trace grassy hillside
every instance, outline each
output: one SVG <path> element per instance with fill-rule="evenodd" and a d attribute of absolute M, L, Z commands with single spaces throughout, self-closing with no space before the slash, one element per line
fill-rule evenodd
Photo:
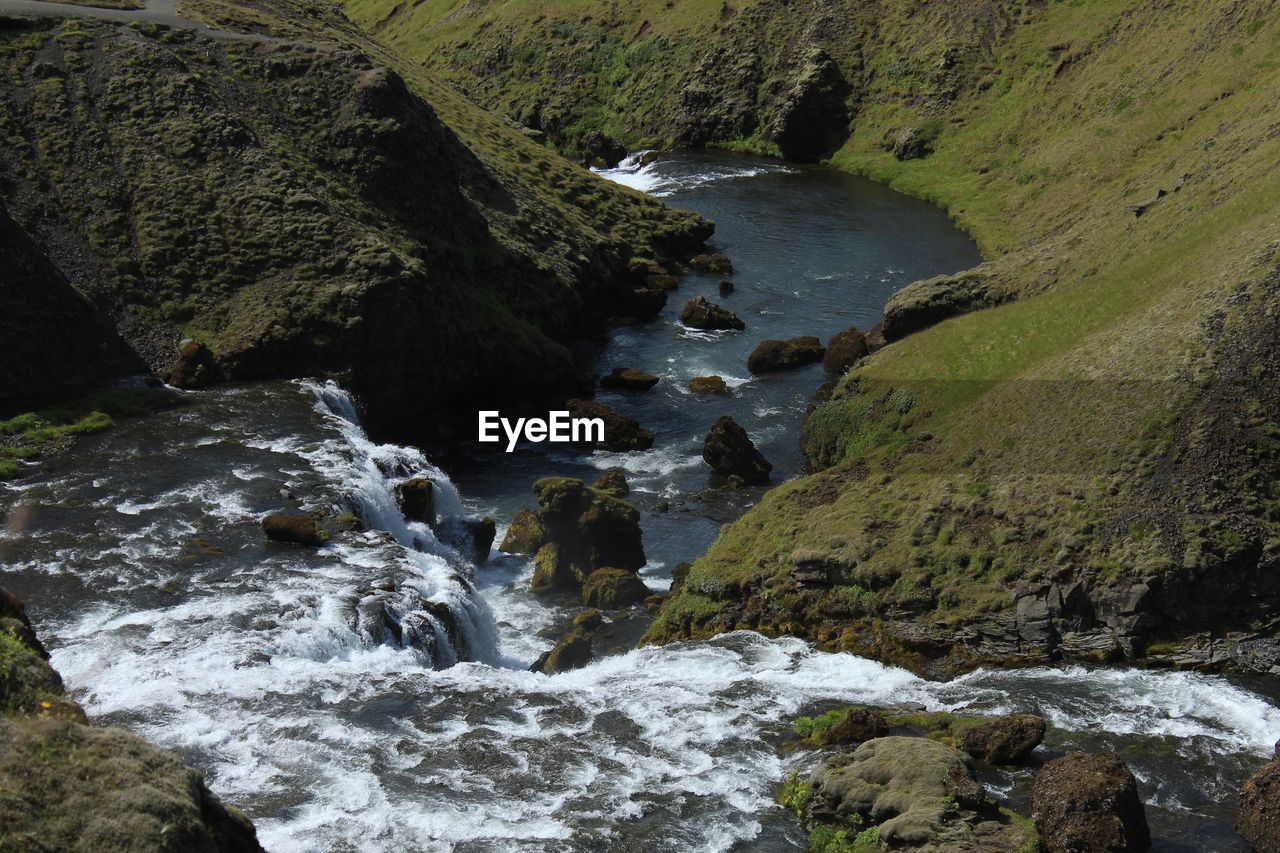
<path fill-rule="evenodd" d="M 904 337 L 856 367 L 806 423 L 804 443 L 818 473 L 776 488 L 699 559 L 648 637 L 659 642 L 743 627 L 793 633 L 941 673 L 979 661 L 1143 655 L 1201 667 L 1231 663 L 1265 670 L 1277 662 L 1272 625 L 1280 605 L 1277 471 L 1277 219 L 1280 212 L 1280 137 L 1274 119 L 1280 94 L 1280 16 L 1272 2 L 853 2 L 614 4 L 468 4 L 425 1 L 413 7 L 354 0 L 351 14 L 495 107 L 509 84 L 527 104 L 566 91 L 600 92 L 564 121 L 606 130 L 627 142 L 679 143 L 697 102 L 708 144 L 767 149 L 771 115 L 806 75 L 787 59 L 820 49 L 840 67 L 849 121 L 830 162 L 941 203 L 976 237 L 989 260 L 969 277 L 909 288 L 894 304 L 945 302 L 964 287 L 977 293 L 961 307 L 993 305 Z M 578 60 L 560 35 L 563 21 L 600 28 L 599 51 L 632 51 L 659 39 L 664 52 L 654 62 L 627 62 L 619 94 L 634 80 L 646 98 L 609 100 L 595 60 Z M 805 585 L 794 569 L 825 565 L 833 585 Z M 543 76 L 512 52 L 525 43 L 541 45 Z M 1139 217 L 1125 207 L 1167 191 Z"/>
<path fill-rule="evenodd" d="M 0 199 L 17 242 L 34 258 L 24 286 L 33 317 L 52 296 L 95 309 L 153 369 L 164 371 L 185 336 L 208 343 L 229 379 L 339 373 L 365 397 L 377 424 L 403 427 L 479 393 L 547 393 L 573 382 L 567 339 L 593 334 L 608 315 L 629 312 L 638 294 L 632 259 L 690 252 L 711 232 L 708 223 L 596 178 L 531 141 L 509 122 L 480 110 L 364 35 L 333 7 L 284 2 L 254 7 L 209 1 L 180 9 L 221 29 L 205 34 L 139 19 L 126 25 L 89 19 L 0 20 Z M 58 370 L 71 375 L 84 360 L 42 351 L 50 342 L 19 334 L 4 341 L 6 363 L 33 366 L 6 374 L 0 402 L 55 390 Z M 87 317 L 79 324 L 91 348 L 106 339 Z"/>

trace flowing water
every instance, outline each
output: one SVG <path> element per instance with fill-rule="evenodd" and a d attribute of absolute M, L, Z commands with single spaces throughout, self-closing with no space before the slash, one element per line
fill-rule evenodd
<path fill-rule="evenodd" d="M 1053 724 L 1041 760 L 1070 748 L 1115 749 L 1136 769 L 1160 851 L 1245 851 L 1230 829 L 1235 790 L 1280 736 L 1275 683 L 1194 674 L 1074 668 L 978 672 L 943 685 L 851 655 L 817 653 L 800 641 L 737 633 L 706 642 L 622 651 L 576 671 L 547 678 L 525 670 L 574 611 L 568 602 L 538 602 L 526 592 L 529 562 L 497 554 L 477 567 L 458 551 L 461 517 L 491 512 L 502 522 L 531 501 L 529 485 L 536 476 L 626 467 L 643 509 L 650 585 L 661 589 L 675 560 L 692 558 L 758 493 L 717 488 L 697 459 L 699 439 L 715 416 L 729 411 L 755 436 L 783 479 L 799 471 L 794 432 L 821 368 L 751 380 L 740 365 L 756 340 L 873 325 L 886 294 L 912 278 L 972 264 L 974 250 L 936 211 L 871 184 L 817 168 L 797 169 L 718 155 L 680 155 L 616 175 L 717 220 L 717 243 L 736 260 L 738 292 L 722 300 L 746 319 L 748 332 L 705 336 L 674 324 L 675 305 L 655 323 L 618 330 L 600 355 L 601 368 L 634 363 L 664 377 L 652 393 L 603 397 L 658 433 L 655 451 L 584 456 L 534 447 L 501 457 L 472 450 L 447 455 L 449 476 L 418 450 L 371 443 L 347 395 L 331 383 L 270 383 L 186 393 L 184 406 L 87 438 L 40 473 L 0 487 L 0 583 L 24 596 L 60 672 L 97 723 L 125 726 L 208 770 L 213 789 L 250 813 L 271 851 L 737 851 L 800 851 L 804 840 L 794 818 L 772 802 L 775 787 L 788 770 L 813 764 L 815 753 L 783 749 L 792 717 L 851 702 L 1042 714 Z M 257 525 L 262 513 L 294 507 L 362 517 L 366 530 L 341 534 L 318 552 L 268 543 Z M 433 478 L 443 522 L 435 528 L 405 521 L 395 506 L 394 484 L 413 475 Z M 714 372 L 733 378 L 735 397 L 700 400 L 681 392 L 684 378 Z M 992 790 L 1023 806 L 1032 770 L 983 775 Z M 597 650 L 632 639 L 644 620 L 618 612 Z M 675 299 L 712 291 L 718 278 L 690 277 Z"/>

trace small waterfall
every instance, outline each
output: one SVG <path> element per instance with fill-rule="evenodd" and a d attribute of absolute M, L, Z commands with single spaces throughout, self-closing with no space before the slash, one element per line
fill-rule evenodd
<path fill-rule="evenodd" d="M 373 443 L 363 431 L 352 397 L 334 382 L 303 381 L 301 386 L 316 395 L 316 409 L 339 433 L 309 457 L 313 467 L 338 490 L 349 511 L 361 520 L 369 536 L 389 536 L 403 548 L 403 557 L 388 576 L 375 581 L 371 589 L 361 591 L 351 611 L 355 631 L 367 645 L 385 644 L 419 650 L 437 667 L 446 667 L 467 659 L 497 664 L 500 660 L 498 635 L 494 618 L 474 587 L 474 565 L 466 554 L 471 545 L 470 533 L 462 523 L 466 514 L 462 499 L 450 479 L 416 448 Z M 418 477 L 432 482 L 435 524 L 407 520 L 400 507 L 395 486 Z"/>

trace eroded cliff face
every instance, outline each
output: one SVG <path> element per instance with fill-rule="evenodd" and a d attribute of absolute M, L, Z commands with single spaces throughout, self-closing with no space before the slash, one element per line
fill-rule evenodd
<path fill-rule="evenodd" d="M 431 0 L 408 8 L 376 0 L 351 0 L 355 19 L 418 55 L 474 97 L 572 146 L 587 129 L 634 145 L 701 144 L 828 161 L 944 204 L 975 237 L 989 259 L 980 268 L 909 286 L 886 305 L 885 347 L 837 377 L 804 425 L 803 444 L 816 473 L 775 489 L 696 561 L 648 636 L 655 643 L 742 628 L 794 634 L 945 675 L 979 663 L 1139 657 L 1176 666 L 1275 668 L 1280 592 L 1277 588 L 1277 368 L 1267 353 L 1274 331 L 1279 138 L 1269 118 L 1280 98 L 1273 66 L 1280 58 L 1276 3 L 1261 0 L 1176 6 L 1117 0 L 1082 7 L 1028 2 L 625 2 L 602 9 L 584 4 L 539 17 L 518 4 L 450 9 Z"/>
<path fill-rule="evenodd" d="M 550 393 L 572 385 L 573 367 L 565 341 L 597 333 L 606 319 L 653 304 L 635 296 L 644 284 L 628 270 L 633 258 L 688 254 L 710 234 L 710 224 L 596 178 L 531 142 L 519 130 L 439 88 L 329 12 L 320 15 L 286 3 L 257 13 L 288 28 L 290 37 L 241 37 L 232 31 L 243 22 L 219 20 L 220 31 L 169 28 L 144 19 L 125 24 L 89 19 L 0 20 L 0 120 L 4 202 L 33 273 L 12 283 L 35 302 L 57 293 L 93 310 L 84 346 L 110 346 L 111 326 L 154 371 L 166 371 L 184 337 L 206 342 L 228 380 L 335 373 L 345 378 L 367 403 L 373 426 L 410 429 L 416 420 L 481 394 L 523 396 Z M 99 370 L 82 370 L 83 359 L 46 357 L 28 334 L 6 343 L 24 350 L 31 367 L 8 378 L 0 398 L 7 400 L 119 368 L 104 358 Z"/>

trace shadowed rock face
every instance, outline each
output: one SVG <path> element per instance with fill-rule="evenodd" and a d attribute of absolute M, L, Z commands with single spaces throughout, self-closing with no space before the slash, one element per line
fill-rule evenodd
<path fill-rule="evenodd" d="M 1151 843 L 1143 806 L 1138 794 L 1136 780 L 1125 764 L 1113 755 L 1075 752 L 1047 763 L 1035 779 L 1032 788 L 1032 808 L 1043 845 L 1047 853 L 1146 853 Z"/>
<path fill-rule="evenodd" d="M 747 484 L 762 484 L 768 482 L 772 466 L 759 451 L 745 431 L 731 416 L 724 415 L 714 424 L 704 443 L 703 458 L 716 472 L 727 477 L 737 477 Z"/>
<path fill-rule="evenodd" d="M 539 503 L 537 519 L 542 531 L 539 541 L 543 542 L 536 555 L 532 586 L 534 593 L 585 592 L 584 585 L 597 570 L 608 569 L 635 574 L 646 562 L 639 524 L 639 513 L 634 507 L 604 491 L 589 487 L 579 479 L 552 477 L 537 481 L 533 487 Z M 606 589 L 601 585 L 601 596 L 612 595 Z M 532 526 L 526 517 L 525 526 L 532 532 Z"/>
<path fill-rule="evenodd" d="M 962 740 L 964 749 L 972 756 L 988 763 L 1005 765 L 1020 764 L 1027 760 L 1036 746 L 1043 740 L 1046 729 L 1046 722 L 1038 716 L 1027 714 L 1013 714 L 994 718 L 963 733 Z"/>
<path fill-rule="evenodd" d="M 195 853 L 262 853 L 253 824 L 238 810 L 222 803 L 206 786 L 202 775 L 183 764 L 177 757 L 120 729 L 87 727 L 83 710 L 64 694 L 61 678 L 50 666 L 19 601 L 0 588 L 0 732 L 0 788 L 5 806 L 0 809 L 0 832 L 7 849 L 28 853 L 56 850 L 105 850 L 145 853 L 180 850 Z"/>
<path fill-rule="evenodd" d="M 1257 853 L 1280 853 L 1280 742 L 1276 750 L 1276 759 L 1263 767 L 1247 780 L 1242 788 L 1236 820 L 1236 831 L 1254 847 Z"/>

